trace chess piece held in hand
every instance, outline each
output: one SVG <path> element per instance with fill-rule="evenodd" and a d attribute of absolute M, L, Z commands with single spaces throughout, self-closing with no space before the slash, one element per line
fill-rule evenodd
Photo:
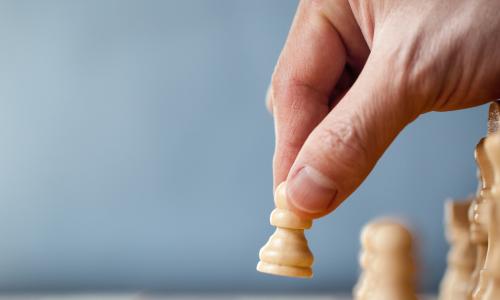
<path fill-rule="evenodd" d="M 257 270 L 264 273 L 283 276 L 308 278 L 312 277 L 312 271 L 313 257 L 304 234 L 304 229 L 309 229 L 312 225 L 312 220 L 308 219 L 302 219 L 288 208 L 285 181 L 277 187 L 274 198 L 276 207 L 271 214 L 270 221 L 272 225 L 277 227 L 275 232 L 261 249 L 259 253 L 260 260 L 257 266 Z"/>
<path fill-rule="evenodd" d="M 465 300 L 469 299 L 469 291 L 470 277 L 474 269 L 476 256 L 476 247 L 471 243 L 469 231 L 470 227 L 468 216 L 468 212 L 471 202 L 469 199 L 468 201 L 449 201 L 445 203 L 445 218 L 446 236 L 450 246 L 447 258 L 447 269 L 440 285 L 439 300 Z"/>
<path fill-rule="evenodd" d="M 394 221 L 386 220 L 380 220 L 369 223 L 363 230 L 361 236 L 361 242 L 363 247 L 360 257 L 360 263 L 362 270 L 360 280 L 354 290 L 354 298 L 357 300 L 416 300 L 415 285 L 415 265 L 412 248 L 413 240 L 412 236 L 408 229 L 402 225 Z"/>

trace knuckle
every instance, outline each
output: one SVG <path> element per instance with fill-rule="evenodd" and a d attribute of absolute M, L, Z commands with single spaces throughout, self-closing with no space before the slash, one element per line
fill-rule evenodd
<path fill-rule="evenodd" d="M 268 97 L 272 99 L 273 99 L 274 103 L 277 104 L 281 104 L 285 101 L 287 101 L 288 97 L 286 97 L 287 89 L 287 85 L 284 81 L 283 79 L 276 75 L 273 75 L 270 86 L 268 92 Z"/>
<path fill-rule="evenodd" d="M 290 107 L 295 110 L 300 110 L 306 100 L 313 99 L 317 99 L 326 103 L 330 95 L 306 80 L 301 79 L 297 77 L 279 75 L 275 75 L 271 81 L 270 96 L 277 105 Z"/>
<path fill-rule="evenodd" d="M 278 72 L 272 76 L 271 83 L 271 96 L 275 99 L 279 99 L 279 101 L 286 101 L 287 97 L 286 96 L 295 91 L 300 87 L 304 85 L 299 81 L 290 76 L 285 75 L 281 74 L 284 72 Z"/>
<path fill-rule="evenodd" d="M 304 107 L 304 91 L 302 87 L 292 80 L 286 79 L 273 79 L 271 84 L 270 95 L 269 95 L 273 102 L 273 107 L 276 111 L 278 115 L 283 115 L 287 118 L 291 116 L 301 112 Z"/>
<path fill-rule="evenodd" d="M 306 0 L 308 1 L 303 1 L 305 5 L 307 5 L 312 8 L 315 9 L 324 9 L 326 5 L 331 5 L 331 2 L 327 0 Z"/>

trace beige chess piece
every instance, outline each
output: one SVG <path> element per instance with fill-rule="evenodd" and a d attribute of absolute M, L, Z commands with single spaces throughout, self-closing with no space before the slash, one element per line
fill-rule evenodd
<path fill-rule="evenodd" d="M 270 237 L 268 242 L 262 247 L 259 253 L 260 260 L 257 266 L 258 271 L 275 275 L 308 278 L 312 277 L 312 271 L 313 257 L 304 234 L 304 229 L 309 229 L 312 225 L 312 220 L 308 219 L 303 219 L 288 209 L 285 183 L 283 182 L 277 188 L 275 192 L 275 204 L 276 208 L 271 214 L 270 223 L 277 228 L 274 234 Z"/>
<path fill-rule="evenodd" d="M 487 253 L 483 268 L 480 273 L 478 288 L 474 291 L 473 300 L 493 300 L 500 299 L 500 134 L 493 134 L 484 140 L 484 149 L 490 163 L 493 175 L 493 182 L 489 191 L 488 197 L 490 197 L 489 206 L 485 213 L 486 216 L 484 217 L 488 232 L 488 246 Z"/>
<path fill-rule="evenodd" d="M 361 249 L 359 257 L 359 263 L 362 271 L 360 275 L 359 279 L 357 283 L 353 289 L 353 293 L 354 299 L 359 300 L 368 299 L 370 292 L 373 288 L 374 279 L 373 277 L 374 273 L 369 271 L 369 263 L 371 260 L 371 256 L 373 256 L 373 250 L 371 249 L 373 244 L 372 238 L 373 238 L 377 228 L 379 227 L 380 223 L 371 222 L 363 227 L 360 237 Z"/>
<path fill-rule="evenodd" d="M 468 296 L 467 299 L 472 299 L 472 295 L 478 284 L 480 271 L 483 267 L 486 256 L 488 237 L 486 228 L 479 223 L 479 212 L 482 211 L 481 207 L 485 205 L 486 202 L 481 198 L 481 191 L 483 188 L 483 182 L 481 178 L 480 169 L 477 170 L 478 184 L 476 195 L 473 199 L 469 209 L 468 216 L 470 225 L 469 232 L 471 242 L 475 248 L 476 257 L 473 270 L 469 280 Z M 477 163 L 479 164 L 477 156 L 477 147 L 475 154 Z"/>
<path fill-rule="evenodd" d="M 475 151 L 475 157 L 478 168 L 478 191 L 469 210 L 469 218 L 471 225 L 470 230 L 471 240 L 476 246 L 476 260 L 475 267 L 470 279 L 469 296 L 472 300 L 474 292 L 478 289 L 479 275 L 484 265 L 487 252 L 488 242 L 488 234 L 485 223 L 485 217 L 490 213 L 486 210 L 489 206 L 489 192 L 493 178 L 491 167 L 484 151 L 484 137 L 478 144 Z M 498 132 L 500 125 L 500 101 L 494 101 L 489 105 L 487 135 L 489 136 Z"/>
<path fill-rule="evenodd" d="M 415 290 L 415 264 L 412 249 L 413 243 L 411 233 L 402 225 L 396 222 L 388 220 L 379 220 L 366 225 L 362 232 L 361 237 L 362 249 L 360 257 L 360 263 L 362 271 L 360 279 L 353 292 L 355 300 L 417 300 Z"/>
<path fill-rule="evenodd" d="M 491 188 L 493 181 L 493 174 L 490 162 L 485 152 L 485 137 L 479 141 L 479 142 L 475 150 L 475 158 L 480 176 L 480 187 L 470 209 L 469 216 L 471 224 L 470 227 L 470 234 L 472 243 L 476 245 L 476 261 L 474 270 L 471 276 L 471 282 L 470 286 L 469 299 L 477 299 L 481 292 L 479 288 L 479 275 L 484 266 L 487 253 L 488 243 L 488 237 L 487 220 L 489 213 L 491 198 Z"/>
<path fill-rule="evenodd" d="M 450 246 L 447 258 L 447 269 L 440 285 L 439 300 L 467 300 L 469 297 L 469 291 L 470 277 L 475 266 L 476 252 L 475 246 L 471 243 L 469 231 L 470 225 L 468 217 L 468 212 L 471 202 L 469 199 L 468 201 L 449 201 L 445 203 L 445 218 L 446 236 Z"/>

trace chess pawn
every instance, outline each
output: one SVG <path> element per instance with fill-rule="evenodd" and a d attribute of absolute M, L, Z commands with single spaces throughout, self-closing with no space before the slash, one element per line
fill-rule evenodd
<path fill-rule="evenodd" d="M 500 134 L 497 133 L 490 136 L 485 140 L 484 145 L 485 152 L 491 165 L 493 176 L 493 183 L 491 187 L 489 195 L 491 199 L 488 212 L 485 218 L 488 232 L 488 248 L 483 270 L 481 271 L 478 289 L 473 296 L 475 300 L 489 300 L 500 299 Z"/>
<path fill-rule="evenodd" d="M 355 300 L 363 300 L 368 298 L 370 291 L 373 287 L 374 278 L 374 274 L 369 271 L 369 263 L 372 259 L 371 258 L 373 255 L 373 250 L 371 250 L 371 246 L 373 243 L 372 238 L 374 235 L 374 233 L 380 224 L 374 222 L 366 225 L 362 229 L 360 237 L 361 249 L 359 257 L 359 262 L 361 269 L 361 273 L 358 281 L 353 289 L 353 295 Z"/>
<path fill-rule="evenodd" d="M 450 201 L 445 203 L 445 216 L 446 236 L 451 248 L 448 253 L 448 262 L 447 269 L 440 285 L 439 300 L 467 300 L 469 297 L 469 291 L 470 277 L 475 265 L 475 246 L 470 242 L 468 212 L 471 202 L 470 201 L 462 202 L 452 202 Z"/>
<path fill-rule="evenodd" d="M 469 210 L 470 232 L 471 241 L 476 247 L 476 263 L 470 280 L 469 299 L 478 299 L 483 290 L 479 287 L 479 281 L 480 273 L 484 266 L 487 253 L 488 243 L 488 218 L 490 213 L 491 195 L 491 189 L 493 182 L 493 173 L 491 163 L 485 151 L 485 140 L 488 138 L 482 138 L 477 145 L 474 153 L 480 179 L 480 187 L 476 196 Z"/>
<path fill-rule="evenodd" d="M 363 248 L 360 257 L 360 263 L 362 270 L 362 274 L 358 283 L 354 290 L 354 296 L 356 300 L 416 300 L 414 281 L 415 267 L 412 252 L 412 238 L 410 232 L 402 225 L 392 221 L 383 220 L 373 222 L 367 225 L 363 230 L 361 237 Z"/>
<path fill-rule="evenodd" d="M 275 232 L 261 249 L 259 253 L 260 260 L 257 266 L 257 270 L 264 273 L 283 276 L 308 278 L 312 277 L 312 271 L 313 257 L 304 234 L 304 229 L 309 229 L 312 225 L 312 220 L 308 219 L 303 219 L 288 209 L 285 183 L 283 182 L 277 188 L 275 192 L 275 208 L 271 214 L 270 223 L 277 228 Z"/>
<path fill-rule="evenodd" d="M 411 249 L 411 242 L 405 234 L 398 234 L 398 224 L 388 220 L 378 220 L 368 224 L 364 227 L 360 236 L 360 240 L 362 248 L 359 257 L 359 263 L 362 271 L 359 278 L 358 282 L 353 289 L 354 300 L 368 300 L 373 299 L 374 291 L 378 284 L 379 276 L 386 276 L 387 281 L 393 281 L 396 285 L 398 280 L 404 278 L 408 273 L 413 273 L 414 269 L 411 262 L 411 258 L 400 253 L 407 253 L 406 249 Z M 393 225 L 396 225 L 396 231 L 392 234 L 387 234 L 387 230 Z M 384 231 L 386 234 L 389 238 L 384 238 Z"/>
<path fill-rule="evenodd" d="M 380 225 L 375 234 L 372 247 L 375 254 L 371 262 L 370 268 L 377 275 L 377 279 L 370 300 L 416 300 L 415 285 L 415 264 L 412 249 L 413 241 L 412 236 L 408 229 L 396 222 L 386 221 Z"/>

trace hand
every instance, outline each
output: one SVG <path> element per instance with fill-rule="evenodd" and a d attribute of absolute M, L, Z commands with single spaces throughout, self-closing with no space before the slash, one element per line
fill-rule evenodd
<path fill-rule="evenodd" d="M 500 96 L 500 0 L 456 0 L 452 1 L 430 0 L 302 0 L 299 6 L 288 37 L 275 69 L 268 95 L 267 103 L 275 118 L 276 144 L 273 165 L 275 186 L 286 179 L 289 204 L 299 215 L 316 218 L 323 216 L 332 211 L 361 184 L 389 145 L 404 127 L 424 112 L 456 110 L 479 105 Z"/>

